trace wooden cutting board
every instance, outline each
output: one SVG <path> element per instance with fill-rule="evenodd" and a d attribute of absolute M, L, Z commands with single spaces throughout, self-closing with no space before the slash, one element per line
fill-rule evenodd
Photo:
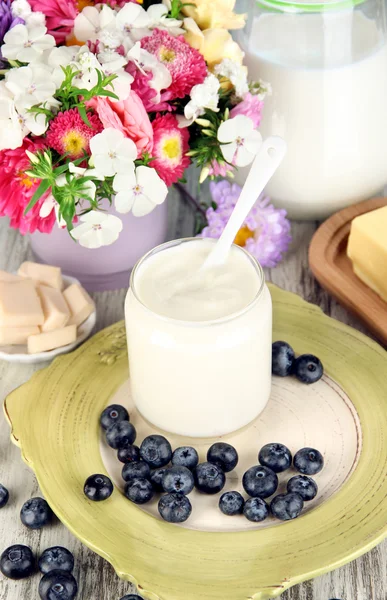
<path fill-rule="evenodd" d="M 352 220 L 360 215 L 387 205 L 387 198 L 374 198 L 341 210 L 332 216 L 319 227 L 312 239 L 309 250 L 309 263 L 311 270 L 320 284 L 351 312 L 361 319 L 374 335 L 385 344 L 387 344 L 387 303 L 384 301 L 355 275 L 352 268 L 352 264 L 346 253 L 349 234 Z"/>

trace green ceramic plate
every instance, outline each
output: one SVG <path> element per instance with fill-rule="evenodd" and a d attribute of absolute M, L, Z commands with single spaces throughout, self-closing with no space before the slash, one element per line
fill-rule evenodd
<path fill-rule="evenodd" d="M 141 585 L 143 596 L 152 600 L 263 600 L 278 597 L 286 588 L 340 566 L 372 548 L 385 537 L 387 530 L 387 396 L 385 379 L 387 356 L 382 348 L 361 334 L 327 317 L 316 307 L 306 303 L 298 297 L 271 286 L 274 305 L 274 339 L 287 339 L 298 352 L 312 352 L 321 357 L 329 376 L 304 398 L 304 406 L 316 399 L 330 412 L 334 394 L 346 409 L 337 409 L 336 414 L 347 415 L 348 426 L 332 415 L 332 434 L 342 441 L 336 455 L 346 457 L 347 473 L 317 505 L 295 521 L 275 526 L 245 531 L 206 531 L 173 526 L 163 522 L 127 501 L 117 489 L 106 503 L 91 503 L 83 496 L 83 482 L 91 473 L 106 472 L 100 449 L 98 421 L 100 412 L 123 387 L 128 377 L 124 323 L 119 323 L 101 332 L 72 354 L 59 358 L 48 368 L 40 372 L 6 399 L 5 412 L 12 428 L 12 439 L 21 449 L 23 458 L 35 472 L 43 493 L 62 522 L 84 543 L 111 563 L 120 577 Z M 323 425 L 317 410 L 314 425 L 316 433 Z M 297 391 L 285 386 L 286 392 L 297 398 Z M 309 439 L 301 434 L 300 445 Z M 276 395 L 281 396 L 276 382 Z"/>

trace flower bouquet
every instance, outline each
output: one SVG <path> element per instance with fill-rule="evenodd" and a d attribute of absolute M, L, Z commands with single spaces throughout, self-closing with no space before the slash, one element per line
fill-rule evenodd
<path fill-rule="evenodd" d="M 9 216 L 11 225 L 24 233 L 38 231 L 49 233 L 56 222 L 84 247 L 95 248 L 114 243 L 122 229 L 121 219 L 103 209 L 107 201 L 120 213 L 142 217 L 165 201 L 169 186 L 183 180 L 185 171 L 192 162 L 201 168 L 200 180 L 230 175 L 236 167 L 250 164 L 262 143 L 258 130 L 263 102 L 269 87 L 262 82 L 247 83 L 247 69 L 242 65 L 243 54 L 227 29 L 243 28 L 245 16 L 234 14 L 234 0 L 189 0 L 170 0 L 146 7 L 134 2 L 111 0 L 97 4 L 82 0 L 0 0 L 1 79 L 0 84 L 0 216 Z"/>

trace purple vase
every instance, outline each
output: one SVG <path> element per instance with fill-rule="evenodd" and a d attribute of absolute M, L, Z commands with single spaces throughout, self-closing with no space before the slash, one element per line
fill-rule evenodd
<path fill-rule="evenodd" d="M 166 240 L 168 223 L 167 216 L 167 200 L 161 205 L 157 206 L 150 214 L 140 218 L 135 217 L 130 213 L 124 215 L 116 213 L 114 209 L 109 206 L 109 213 L 118 215 L 123 222 L 123 229 L 118 239 L 114 244 L 91 250 L 81 246 L 72 239 L 66 229 L 59 229 L 56 225 L 50 234 L 36 232 L 30 236 L 31 248 L 35 257 L 38 262 L 60 266 L 65 274 L 78 278 L 88 291 L 98 291 L 128 288 L 130 272 L 140 257 Z"/>

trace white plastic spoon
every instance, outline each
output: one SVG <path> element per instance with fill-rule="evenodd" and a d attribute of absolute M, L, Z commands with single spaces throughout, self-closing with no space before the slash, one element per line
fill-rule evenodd
<path fill-rule="evenodd" d="M 214 248 L 208 256 L 199 271 L 206 270 L 223 264 L 226 260 L 232 244 L 239 230 L 259 196 L 278 167 L 285 155 L 287 147 L 285 141 L 281 138 L 277 136 L 271 136 L 264 141 L 260 149 L 253 162 L 238 200 L 235 207 L 225 228 Z"/>

